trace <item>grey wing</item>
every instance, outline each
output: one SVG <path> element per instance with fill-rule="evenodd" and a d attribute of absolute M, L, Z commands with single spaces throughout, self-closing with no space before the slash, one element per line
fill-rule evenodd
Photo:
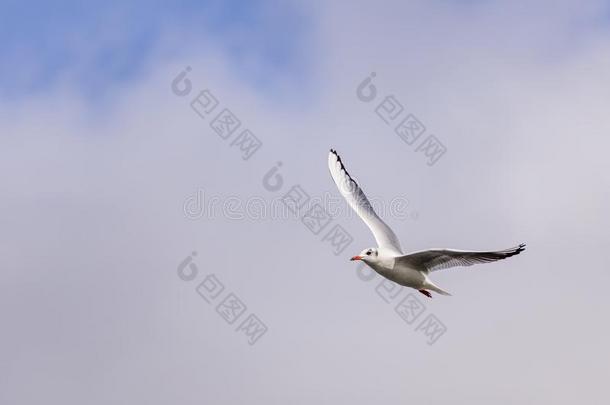
<path fill-rule="evenodd" d="M 400 257 L 396 259 L 402 265 L 423 271 L 431 272 L 443 269 L 460 266 L 470 266 L 474 264 L 492 262 L 504 259 L 518 254 L 525 250 L 525 243 L 512 248 L 498 251 L 464 251 L 444 249 L 434 249 L 417 252 Z"/>
<path fill-rule="evenodd" d="M 354 179 L 350 176 L 336 151 L 331 149 L 328 158 L 328 164 L 331 175 L 340 192 L 351 207 L 367 225 L 373 234 L 379 247 L 387 248 L 398 255 L 402 254 L 402 249 L 398 239 L 390 227 L 377 215 L 363 191 Z"/>

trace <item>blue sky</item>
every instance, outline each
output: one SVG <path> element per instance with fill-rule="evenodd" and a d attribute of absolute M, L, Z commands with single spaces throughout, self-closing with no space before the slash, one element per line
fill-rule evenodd
<path fill-rule="evenodd" d="M 33 2 L 5 1 L 0 3 L 0 95 L 12 98 L 50 90 L 63 76 L 75 85 L 76 89 L 85 93 L 103 94 L 114 86 L 135 79 L 155 62 L 152 57 L 162 44 L 171 51 L 163 54 L 169 57 L 180 57 L 186 53 L 205 54 L 210 43 L 224 51 L 239 77 L 258 87 L 273 89 L 273 83 L 268 80 L 268 69 L 301 78 L 305 72 L 305 59 L 302 51 L 308 28 L 307 18 L 298 10 L 287 5 L 273 5 L 272 9 L 260 0 L 149 2 L 136 0 L 130 2 L 112 1 L 85 3 L 79 1 Z M 253 57 L 260 61 L 258 70 L 246 65 L 245 59 Z"/>

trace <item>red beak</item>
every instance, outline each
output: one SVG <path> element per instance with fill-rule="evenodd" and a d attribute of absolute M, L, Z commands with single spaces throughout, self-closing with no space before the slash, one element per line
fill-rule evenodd
<path fill-rule="evenodd" d="M 358 260 L 362 260 L 362 256 L 354 256 L 349 260 L 353 261 Z"/>

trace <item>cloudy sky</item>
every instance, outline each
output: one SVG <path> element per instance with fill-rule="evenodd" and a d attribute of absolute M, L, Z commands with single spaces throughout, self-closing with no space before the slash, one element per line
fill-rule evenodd
<path fill-rule="evenodd" d="M 0 316 L 0 403 L 135 404 L 260 404 L 403 403 L 536 404 L 608 403 L 604 383 L 610 371 L 608 311 L 610 219 L 606 209 L 610 203 L 610 116 L 610 8 L 602 1 L 538 1 L 522 3 L 484 0 L 285 2 L 252 1 L 106 2 L 84 5 L 77 1 L 21 2 L 0 1 Z M 527 242 L 527 252 L 504 262 L 434 273 L 433 279 L 454 296 L 428 298 L 386 283 L 347 259 L 375 243 L 366 226 L 341 204 L 325 164 L 330 147 L 335 148 L 409 251 L 435 247 L 481 250 L 500 249 Z M 409 115 L 426 128 L 418 138 L 401 138 L 394 130 Z M 286 209 L 286 194 L 311 197 L 295 215 Z M 316 223 L 304 218 L 313 206 L 324 207 L 326 217 Z M 240 127 L 218 126 L 227 113 Z M 400 310 L 409 301 L 422 304 L 410 314 Z M 336 244 L 335 230 L 348 242 Z"/>

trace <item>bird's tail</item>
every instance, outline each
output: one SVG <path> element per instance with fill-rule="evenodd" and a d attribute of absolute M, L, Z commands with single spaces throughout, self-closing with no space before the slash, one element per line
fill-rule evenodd
<path fill-rule="evenodd" d="M 428 280 L 427 280 L 424 288 L 446 296 L 451 296 L 451 294 L 437 286 Z"/>

